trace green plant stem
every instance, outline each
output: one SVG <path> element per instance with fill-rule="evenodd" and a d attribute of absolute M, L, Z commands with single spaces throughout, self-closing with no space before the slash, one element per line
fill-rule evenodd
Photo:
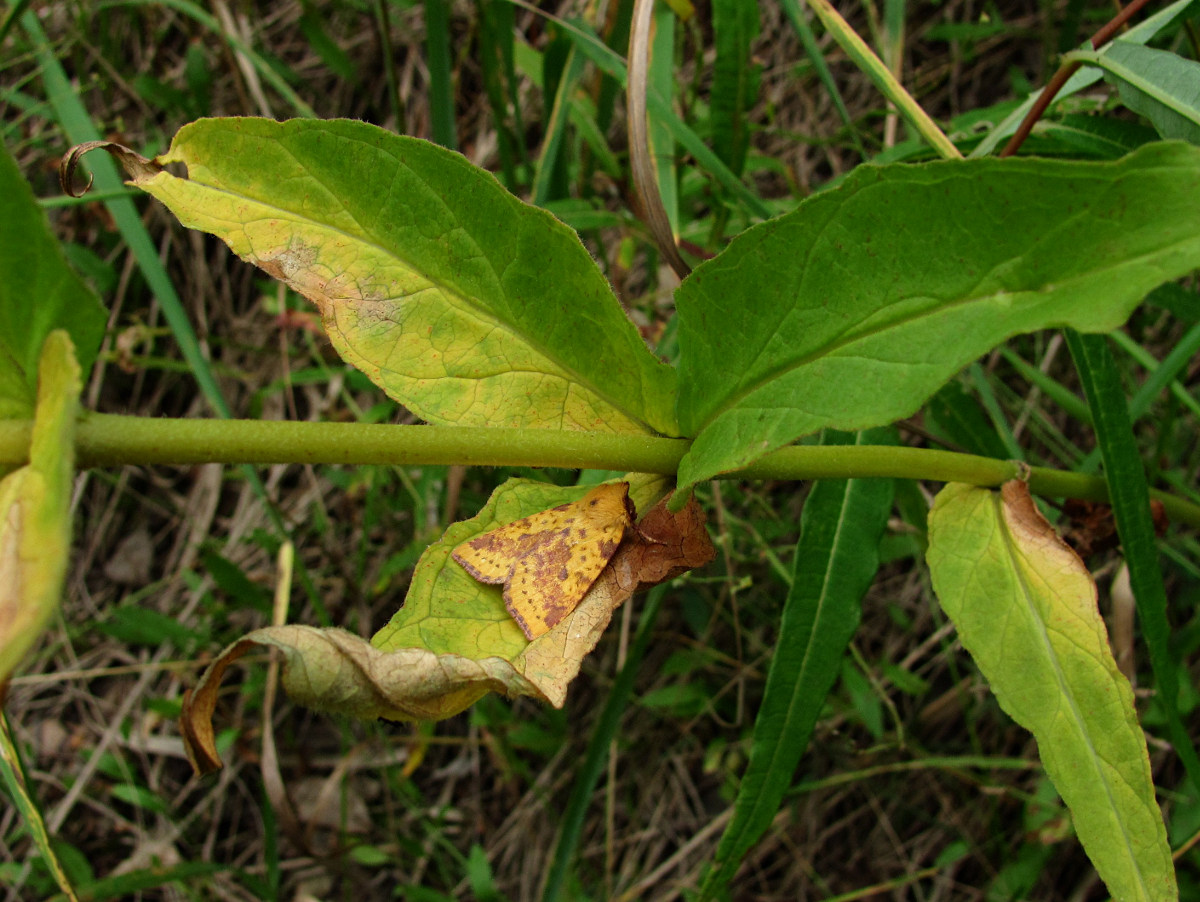
<path fill-rule="evenodd" d="M 673 475 L 690 444 L 687 440 L 637 435 L 564 431 L 248 420 L 176 419 L 85 413 L 78 427 L 76 441 L 77 464 L 82 468 L 128 465 L 267 464 L 419 465 L 520 466 L 605 469 Z M 937 450 L 886 446 L 790 446 L 722 478 L 787 480 L 887 477 L 997 486 L 1022 474 L 1017 462 Z M 1109 493 L 1104 478 L 1032 466 L 1028 475 L 1031 491 L 1038 495 L 1106 501 Z M 31 420 L 0 421 L 0 465 L 26 463 L 32 426 Z M 1200 506 L 1175 496 L 1153 490 L 1173 520 L 1200 528 Z"/>

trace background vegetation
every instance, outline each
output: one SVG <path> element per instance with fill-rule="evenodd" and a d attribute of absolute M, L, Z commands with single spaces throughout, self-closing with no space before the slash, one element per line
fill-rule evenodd
<path fill-rule="evenodd" d="M 492 698 L 437 726 L 347 723 L 275 700 L 261 666 L 246 667 L 217 717 L 232 747 L 218 779 L 193 779 L 174 726 L 181 695 L 208 654 L 271 617 L 276 553 L 285 536 L 295 540 L 298 572 L 288 620 L 373 633 L 402 601 L 413 562 L 450 521 L 473 514 L 511 470 L 274 467 L 260 471 L 269 506 L 247 470 L 210 466 L 85 472 L 77 483 L 75 522 L 82 523 L 61 621 L 12 683 L 7 704 L 65 865 L 94 898 L 538 898 L 553 867 L 562 898 L 681 899 L 696 884 L 727 822 L 788 584 L 806 485 L 717 483 L 702 490 L 721 557 L 705 571 L 626 607 L 559 711 Z M 182 124 L 202 115 L 355 117 L 451 146 L 578 228 L 648 340 L 670 356 L 673 276 L 633 211 L 622 94 L 569 23 L 582 22 L 624 55 L 629 3 L 512 6 L 499 2 L 166 2 L 15 4 L 3 18 L 0 69 L 3 140 L 48 208 L 57 231 L 112 311 L 104 352 L 84 395 L 91 409 L 151 416 L 212 416 L 204 367 L 236 417 L 412 422 L 410 417 L 332 353 L 306 303 L 140 197 L 126 214 L 59 196 L 56 162 L 89 129 L 153 156 Z M 1041 769 L 1032 740 L 997 709 L 936 607 L 920 557 L 929 491 L 901 482 L 880 575 L 863 606 L 863 623 L 787 804 L 735 883 L 736 899 L 1104 899 L 1104 893 Z M 659 116 L 650 126 L 659 172 L 687 254 L 706 257 L 763 214 L 782 211 L 860 163 L 921 153 L 872 87 L 793 2 L 761 3 L 759 27 L 737 17 L 738 3 L 677 3 L 658 10 L 651 83 L 748 191 L 722 184 Z M 1054 70 L 1056 54 L 1077 45 L 1113 12 L 1100 3 L 952 3 L 847 5 L 842 10 L 930 112 L 963 139 L 974 116 L 993 122 Z M 1058 336 L 1019 339 L 969 369 L 899 433 L 902 439 L 1068 468 L 1095 466 L 1078 384 Z M 1195 498 L 1197 404 L 1184 390 L 1154 394 L 1141 409 L 1151 479 Z M 1130 395 L 1200 318 L 1194 295 L 1160 291 L 1119 338 Z M 12 808 L 0 811 L 0 884 L 11 899 L 42 899 L 53 891 Z M 1173 535 L 1166 579 L 1184 661 L 1199 643 L 1195 538 Z M 1091 556 L 1116 652 L 1133 676 L 1146 669 L 1132 638 L 1132 602 L 1112 550 Z M 1200 810 L 1167 805 L 1173 847 L 1200 829 Z M 1108 107 L 1108 90 L 1072 98 L 1057 121 Z M 648 607 L 645 655 L 631 671 L 623 665 Z M 1179 862 L 1182 898 L 1200 898 L 1193 859 Z M 1174 759 L 1151 748 L 1161 786 L 1178 783 Z M 578 789 L 586 761 L 605 762 L 596 791 Z M 1194 59 L 1186 27 L 1167 46 Z M 575 472 L 518 472 L 571 483 Z"/>

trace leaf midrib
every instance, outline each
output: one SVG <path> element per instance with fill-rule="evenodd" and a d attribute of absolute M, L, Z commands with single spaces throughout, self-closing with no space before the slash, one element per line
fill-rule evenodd
<path fill-rule="evenodd" d="M 771 383 L 826 357 L 830 357 L 857 342 L 876 337 L 887 330 L 901 328 L 942 313 L 955 307 L 962 307 L 982 301 L 989 301 L 1006 295 L 1011 296 L 1041 294 L 1062 289 L 1090 279 L 1156 258 L 1169 251 L 1197 240 L 1194 236 L 1155 248 L 1153 252 L 1134 257 L 1125 257 L 1112 266 L 1093 268 L 1081 274 L 1064 279 L 1053 280 L 1037 288 L 1028 288 L 1010 292 L 1001 290 L 951 300 L 880 324 L 872 328 L 855 331 L 855 326 L 850 327 L 836 338 L 814 349 L 809 353 L 768 370 L 754 382 L 728 396 L 727 400 L 700 424 L 697 434 L 701 433 L 727 412 L 737 409 L 745 399 Z M 988 275 L 1015 259 L 1011 258 L 990 269 Z M 895 303 L 902 303 L 913 299 L 915 295 L 900 299 Z M 877 309 L 870 316 L 879 314 Z"/>
<path fill-rule="evenodd" d="M 991 500 L 1010 567 L 1026 606 L 1037 626 L 1037 633 L 1045 657 L 1051 664 L 1055 674 L 1059 697 L 1065 701 L 1066 708 L 1070 713 L 1074 731 L 1083 741 L 1095 780 L 1102 785 L 1110 813 L 1118 811 L 1119 806 L 1111 787 L 1107 772 L 1102 765 L 1105 761 L 1096 750 L 1077 699 L 1067 683 L 1059 659 L 1053 648 L 1045 622 L 1033 600 L 1036 596 L 1026 579 L 1021 565 L 1022 557 L 1006 520 L 1003 501 L 998 493 L 990 492 Z M 1122 841 L 1138 883 L 1149 899 L 1151 895 L 1146 885 L 1140 862 L 1133 847 L 1124 819 L 1116 816 Z M 1040 744 L 1043 737 L 1034 734 Z"/>

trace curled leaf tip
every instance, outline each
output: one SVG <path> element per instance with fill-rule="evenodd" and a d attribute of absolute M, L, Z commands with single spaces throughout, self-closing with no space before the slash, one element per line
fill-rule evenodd
<path fill-rule="evenodd" d="M 81 197 L 89 191 L 94 181 L 94 176 L 89 175 L 87 183 L 80 189 L 76 190 L 73 185 L 74 174 L 81 158 L 88 153 L 97 149 L 104 149 L 121 164 L 132 181 L 137 182 L 150 177 L 162 170 L 162 166 L 156 162 L 141 155 L 121 144 L 109 141 L 90 141 L 72 147 L 62 159 L 59 169 L 60 184 L 64 193 L 72 197 Z"/>

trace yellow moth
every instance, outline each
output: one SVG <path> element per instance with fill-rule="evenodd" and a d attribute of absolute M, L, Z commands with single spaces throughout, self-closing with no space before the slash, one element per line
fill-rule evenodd
<path fill-rule="evenodd" d="M 580 500 L 549 509 L 507 524 L 457 546 L 452 555 L 478 582 L 504 585 L 503 598 L 509 612 L 530 641 L 544 634 L 573 612 L 617 550 L 626 529 L 633 521 L 635 511 L 628 497 L 628 482 L 600 484 Z"/>

